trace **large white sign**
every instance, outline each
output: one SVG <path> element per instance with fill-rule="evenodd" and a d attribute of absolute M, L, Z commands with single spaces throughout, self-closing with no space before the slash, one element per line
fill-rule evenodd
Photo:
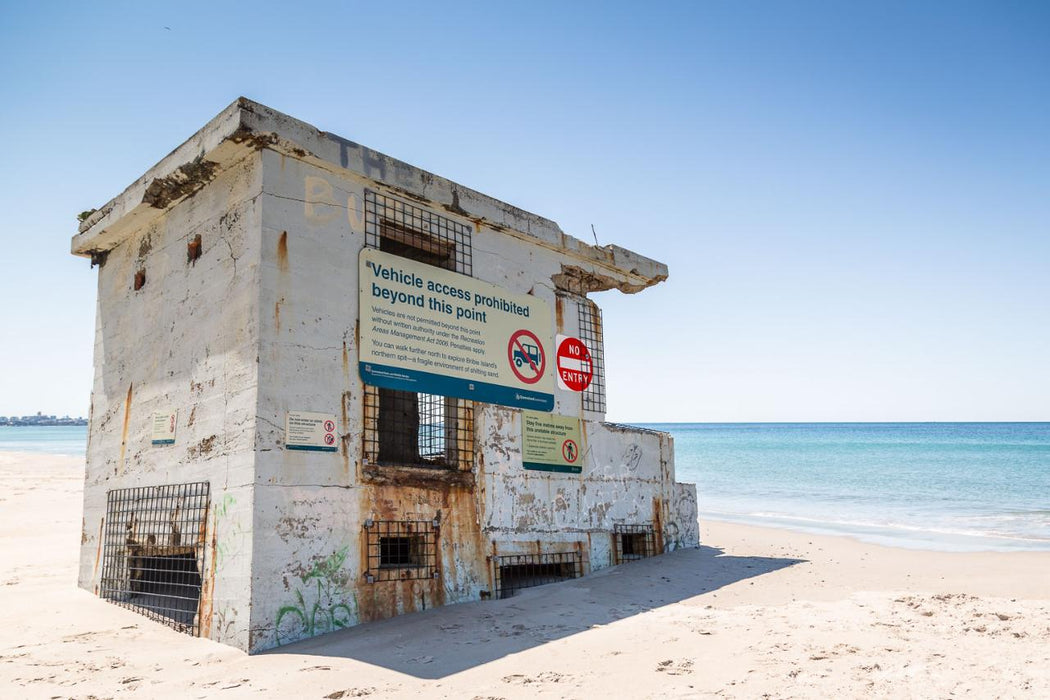
<path fill-rule="evenodd" d="M 515 293 L 474 278 L 369 248 L 360 255 L 360 373 L 364 382 L 375 386 L 455 397 L 545 411 L 554 409 L 553 346 L 551 313 L 547 302 L 531 295 Z"/>

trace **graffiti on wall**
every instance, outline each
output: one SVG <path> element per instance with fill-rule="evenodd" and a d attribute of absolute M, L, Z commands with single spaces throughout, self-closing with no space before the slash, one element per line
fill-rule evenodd
<path fill-rule="evenodd" d="M 276 641 L 279 645 L 320 634 L 345 628 L 353 624 L 356 617 L 351 607 L 341 596 L 344 592 L 348 577 L 342 570 L 350 549 L 345 546 L 312 566 L 310 570 L 301 576 L 302 586 L 295 589 L 295 604 L 285 605 L 278 609 L 275 622 Z M 356 600 L 351 599 L 352 606 L 356 609 Z"/>

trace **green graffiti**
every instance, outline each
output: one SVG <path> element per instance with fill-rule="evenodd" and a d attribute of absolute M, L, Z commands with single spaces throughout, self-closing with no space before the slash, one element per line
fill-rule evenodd
<path fill-rule="evenodd" d="M 347 546 L 320 561 L 315 563 L 307 573 L 300 576 L 304 587 L 310 591 L 309 603 L 302 587 L 295 590 L 296 604 L 283 606 L 277 610 L 275 625 L 276 641 L 279 645 L 320 634 L 345 628 L 351 625 L 354 617 L 351 607 L 336 597 L 344 591 L 347 577 L 340 573 L 350 550 Z M 312 580 L 316 586 L 309 585 Z"/>
<path fill-rule="evenodd" d="M 222 501 L 216 504 L 213 513 L 213 532 L 218 533 L 220 519 L 224 520 L 230 515 L 231 507 L 237 502 L 233 496 L 227 493 L 223 497 Z M 216 570 L 222 567 L 223 562 L 235 554 L 227 543 L 217 539 L 214 552 Z M 230 527 L 229 536 L 236 541 L 240 542 L 244 533 L 238 521 L 235 521 Z"/>

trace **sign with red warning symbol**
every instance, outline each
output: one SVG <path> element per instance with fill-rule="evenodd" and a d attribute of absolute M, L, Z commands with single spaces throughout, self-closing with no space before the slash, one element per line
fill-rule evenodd
<path fill-rule="evenodd" d="M 285 447 L 290 450 L 318 451 L 333 452 L 337 450 L 336 420 L 334 415 L 329 414 L 298 411 L 289 411 L 286 418 L 286 428 Z"/>
<path fill-rule="evenodd" d="M 557 350 L 556 357 L 558 387 L 562 389 L 577 392 L 583 392 L 591 383 L 594 371 L 592 355 L 586 345 L 578 338 L 559 335 L 555 337 Z"/>
<path fill-rule="evenodd" d="M 574 417 L 524 410 L 522 414 L 522 451 L 523 467 L 528 470 L 533 470 L 577 474 L 582 472 L 583 438 L 580 420 Z"/>
<path fill-rule="evenodd" d="M 508 360 L 510 368 L 518 379 L 527 384 L 534 384 L 543 378 L 546 365 L 546 355 L 542 344 L 537 335 L 528 330 L 522 329 L 513 333 L 508 344 Z"/>

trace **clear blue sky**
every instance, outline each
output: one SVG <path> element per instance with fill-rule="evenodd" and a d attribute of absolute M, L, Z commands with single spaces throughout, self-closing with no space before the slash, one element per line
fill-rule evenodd
<path fill-rule="evenodd" d="M 1050 420 L 1050 3 L 998 2 L 846 2 L 523 3 L 515 10 L 498 3 L 255 3 L 235 10 L 218 3 L 4 3 L 0 8 L 0 251 L 0 415 L 41 411 L 86 415 L 91 384 L 96 272 L 68 251 L 77 213 L 109 200 L 240 94 L 554 220 L 573 236 L 620 244 L 670 264 L 670 281 L 635 297 L 607 291 L 596 297 L 605 310 L 610 419 L 630 421 L 950 420 Z"/>

